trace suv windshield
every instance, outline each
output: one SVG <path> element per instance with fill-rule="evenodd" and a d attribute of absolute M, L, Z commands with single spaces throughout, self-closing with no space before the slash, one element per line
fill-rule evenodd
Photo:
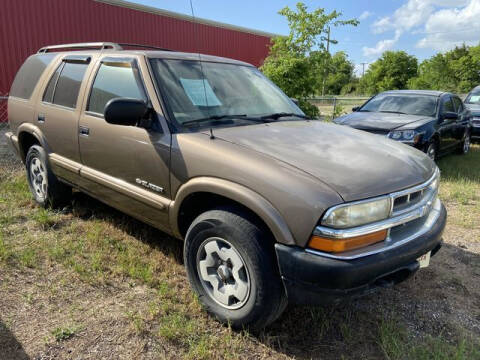
<path fill-rule="evenodd" d="M 203 124 L 213 125 L 229 123 L 243 123 L 247 122 L 258 123 L 262 116 L 274 120 L 284 117 L 304 117 L 303 112 L 277 87 L 271 82 L 255 67 L 231 64 L 210 62 L 203 62 L 188 60 L 153 59 L 151 63 L 157 80 L 163 91 L 166 102 L 175 119 L 180 125 Z"/>
<path fill-rule="evenodd" d="M 467 97 L 464 102 L 466 104 L 471 104 L 480 105 L 480 91 L 477 91 L 470 93 Z"/>
<path fill-rule="evenodd" d="M 359 111 L 374 112 L 380 112 L 397 113 L 413 115 L 428 116 L 434 116 L 436 112 L 438 98 L 434 96 L 423 95 L 383 94 L 379 94 L 372 99 L 362 107 Z"/>

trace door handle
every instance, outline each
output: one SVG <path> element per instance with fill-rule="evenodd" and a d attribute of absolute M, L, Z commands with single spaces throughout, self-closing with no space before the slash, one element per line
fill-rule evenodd
<path fill-rule="evenodd" d="M 89 136 L 89 128 L 81 126 L 80 125 L 79 131 L 80 135 L 85 136 Z"/>
<path fill-rule="evenodd" d="M 43 123 L 45 122 L 45 115 L 43 114 L 38 114 L 37 119 L 38 122 Z"/>

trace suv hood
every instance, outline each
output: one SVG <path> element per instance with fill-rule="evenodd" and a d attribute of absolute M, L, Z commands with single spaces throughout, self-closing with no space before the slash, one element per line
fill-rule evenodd
<path fill-rule="evenodd" d="M 407 188 L 421 183 L 429 179 L 433 174 L 436 166 L 425 154 L 413 148 L 383 137 L 343 126 L 316 121 L 279 121 L 274 123 L 214 129 L 215 139 L 221 139 L 253 150 L 286 163 L 315 177 L 332 188 L 346 201 L 358 200 L 385 194 Z"/>
<path fill-rule="evenodd" d="M 432 119 L 425 116 L 388 113 L 372 112 L 353 112 L 353 113 L 345 115 L 335 119 L 335 123 L 365 130 L 373 129 L 377 129 L 389 131 L 406 125 L 426 119 Z"/>

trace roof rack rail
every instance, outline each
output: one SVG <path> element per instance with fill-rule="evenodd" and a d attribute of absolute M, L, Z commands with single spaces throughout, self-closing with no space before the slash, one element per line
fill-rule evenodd
<path fill-rule="evenodd" d="M 149 45 L 145 45 L 132 43 L 118 43 L 118 45 L 122 46 L 133 47 L 137 47 L 141 48 L 157 50 L 166 51 L 174 51 L 174 50 L 166 48 L 158 47 Z"/>
<path fill-rule="evenodd" d="M 123 50 L 123 46 L 132 47 L 136 47 L 150 49 L 165 51 L 172 51 L 174 50 L 154 46 L 138 44 L 130 43 L 124 43 L 102 42 L 93 42 L 89 43 L 77 43 L 56 45 L 43 47 L 37 51 L 40 53 L 46 53 L 52 51 L 66 49 L 98 49 L 103 50 L 107 49 L 118 50 Z"/>
<path fill-rule="evenodd" d="M 57 45 L 43 47 L 38 50 L 38 53 L 45 53 L 56 50 L 67 49 L 82 49 L 97 48 L 101 50 L 107 49 L 120 50 L 124 49 L 118 44 L 110 42 L 92 42 L 90 43 L 77 43 Z"/>

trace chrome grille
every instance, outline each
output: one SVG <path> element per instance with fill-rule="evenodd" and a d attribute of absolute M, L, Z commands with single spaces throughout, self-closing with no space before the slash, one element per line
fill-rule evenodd
<path fill-rule="evenodd" d="M 425 183 L 415 187 L 391 194 L 392 202 L 392 209 L 391 216 L 397 216 L 415 210 L 415 209 L 428 203 L 432 203 L 438 192 L 438 172 L 438 168 L 433 177 Z"/>

